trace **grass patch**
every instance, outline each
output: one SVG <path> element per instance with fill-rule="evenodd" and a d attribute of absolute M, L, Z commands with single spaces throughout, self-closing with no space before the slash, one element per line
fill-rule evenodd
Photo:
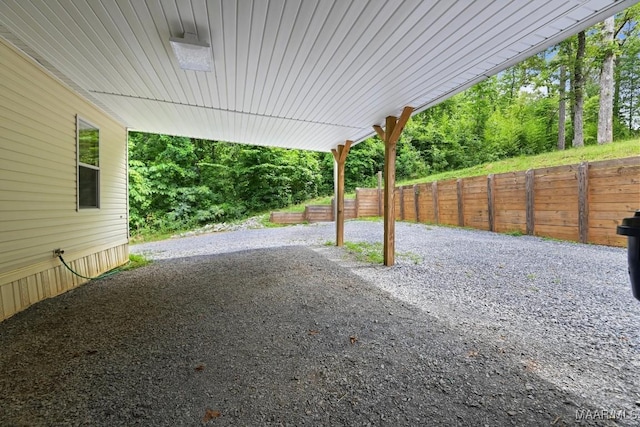
<path fill-rule="evenodd" d="M 292 224 L 287 224 L 275 223 L 270 221 L 270 213 L 266 213 L 259 215 L 259 220 L 260 224 L 266 228 L 278 228 L 287 226 Z"/>
<path fill-rule="evenodd" d="M 111 276 L 118 273 L 125 271 L 133 270 L 138 268 L 143 267 L 152 263 L 152 261 L 141 254 L 129 254 L 129 261 L 125 264 L 121 266 L 104 273 L 93 279 L 98 279 Z"/>
<path fill-rule="evenodd" d="M 346 241 L 344 245 L 348 252 L 354 254 L 357 260 L 377 264 L 383 264 L 383 244 L 380 242 L 373 243 L 363 242 L 350 242 Z"/>
<path fill-rule="evenodd" d="M 188 229 L 177 231 L 158 231 L 144 230 L 137 233 L 131 235 L 129 241 L 130 245 L 134 245 L 149 242 L 159 241 L 168 239 L 172 236 L 179 233 L 184 232 L 191 231 Z"/>
<path fill-rule="evenodd" d="M 381 242 L 370 243 L 366 242 L 345 242 L 344 245 L 348 252 L 354 254 L 357 260 L 363 262 L 368 262 L 374 264 L 383 264 L 384 260 L 383 253 L 383 243 Z M 422 262 L 422 258 L 418 255 L 412 252 L 396 252 L 396 258 L 410 261 L 414 264 L 419 264 Z M 330 244 L 334 242 L 326 242 Z"/>
<path fill-rule="evenodd" d="M 538 237 L 543 240 L 545 241 L 554 242 L 572 242 L 570 241 L 561 239 L 548 236 L 542 236 L 538 235 L 535 237 Z"/>
<path fill-rule="evenodd" d="M 445 180 L 511 172 L 565 165 L 577 164 L 586 161 L 599 161 L 636 156 L 640 155 L 640 139 L 623 140 L 603 145 L 595 145 L 550 152 L 532 156 L 521 156 L 483 164 L 464 169 L 439 173 L 424 177 L 406 181 L 398 182 L 397 185 L 408 185 Z"/>
<path fill-rule="evenodd" d="M 400 252 L 395 255 L 399 258 L 397 259 L 402 259 L 407 260 L 411 262 L 416 265 L 420 264 L 422 262 L 422 258 L 418 255 L 412 252 Z"/>
<path fill-rule="evenodd" d="M 126 271 L 136 269 L 151 264 L 152 261 L 141 254 L 129 254 L 129 262 L 116 270 L 121 271 Z"/>
<path fill-rule="evenodd" d="M 524 235 L 521 230 L 510 230 L 512 231 L 508 231 L 504 232 L 504 234 L 516 237 L 519 237 Z"/>
<path fill-rule="evenodd" d="M 358 221 L 373 222 L 381 222 L 383 219 L 383 217 L 375 216 L 373 217 L 361 217 L 357 218 Z"/>

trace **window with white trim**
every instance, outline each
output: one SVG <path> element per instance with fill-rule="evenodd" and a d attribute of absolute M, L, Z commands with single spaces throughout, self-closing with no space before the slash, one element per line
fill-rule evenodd
<path fill-rule="evenodd" d="M 77 205 L 78 209 L 94 208 L 100 208 L 100 196 L 99 192 L 100 182 L 99 144 L 99 129 L 83 119 L 77 118 Z"/>

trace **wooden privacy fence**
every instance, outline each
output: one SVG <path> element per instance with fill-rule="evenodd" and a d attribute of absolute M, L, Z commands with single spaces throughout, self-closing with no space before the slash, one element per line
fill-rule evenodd
<path fill-rule="evenodd" d="M 460 226 L 498 232 L 514 232 L 582 242 L 626 247 L 626 237 L 616 235 L 616 227 L 624 217 L 633 216 L 635 210 L 640 209 L 640 157 L 628 158 L 508 173 L 404 186 L 395 188 L 396 219 L 436 224 Z M 346 218 L 382 216 L 381 189 L 356 189 L 356 199 L 345 199 Z M 333 221 L 333 206 L 308 206 L 304 213 L 299 213 L 294 222 Z M 271 219 L 275 222 L 286 222 L 288 213 L 272 213 Z"/>
<path fill-rule="evenodd" d="M 321 222 L 334 221 L 334 200 L 332 200 L 332 205 L 308 205 L 303 212 L 271 212 L 270 217 L 270 221 L 274 223 L 285 224 L 294 224 L 308 222 Z M 351 219 L 358 218 L 358 210 L 356 200 L 352 199 L 345 199 L 345 203 L 344 207 L 345 213 L 345 219 Z"/>

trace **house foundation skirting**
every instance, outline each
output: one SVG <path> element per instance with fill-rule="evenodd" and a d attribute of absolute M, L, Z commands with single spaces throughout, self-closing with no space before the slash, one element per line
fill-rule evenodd
<path fill-rule="evenodd" d="M 87 282 L 88 280 L 77 276 L 72 273 L 56 259 L 55 266 L 44 265 L 36 271 L 32 268 L 16 271 L 0 276 L 0 321 L 6 319 L 39 301 L 56 296 Z M 128 244 L 119 245 L 89 254 L 65 255 L 65 261 L 75 271 L 84 276 L 95 277 L 105 272 L 115 268 L 127 262 L 129 253 Z"/>

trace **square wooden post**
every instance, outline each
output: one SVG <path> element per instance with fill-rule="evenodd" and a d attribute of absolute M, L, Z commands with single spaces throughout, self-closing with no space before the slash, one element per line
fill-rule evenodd
<path fill-rule="evenodd" d="M 489 230 L 495 233 L 496 229 L 496 221 L 495 217 L 496 213 L 495 208 L 495 181 L 494 174 L 489 174 L 487 178 L 487 196 L 488 212 L 488 216 Z"/>
<path fill-rule="evenodd" d="M 390 116 L 386 118 L 385 137 L 384 183 L 384 234 L 383 251 L 384 265 L 389 266 L 394 265 L 395 259 L 395 172 L 396 150 L 396 142 L 389 139 L 394 130 L 397 121 L 396 117 Z"/>
<path fill-rule="evenodd" d="M 336 183 L 336 192 L 335 196 L 336 206 L 335 212 L 336 230 L 336 246 L 344 246 L 344 222 L 345 218 L 344 211 L 344 181 L 345 163 L 352 141 L 346 141 L 345 145 L 340 145 L 335 149 L 331 149 L 337 166 Z"/>
<path fill-rule="evenodd" d="M 386 119 L 384 132 L 379 125 L 374 125 L 374 129 L 385 144 L 384 177 L 384 235 L 383 250 L 384 266 L 390 266 L 394 265 L 395 259 L 395 176 L 396 144 L 405 125 L 413 112 L 413 108 L 408 106 L 403 109 L 400 119 L 389 115 Z"/>
<path fill-rule="evenodd" d="M 464 220 L 464 181 L 461 179 L 457 179 L 457 199 L 458 221 L 458 225 L 463 228 L 465 223 Z"/>
<path fill-rule="evenodd" d="M 525 172 L 525 181 L 526 203 L 526 233 L 529 235 L 535 235 L 535 209 L 534 205 L 535 195 L 534 189 L 535 185 L 535 170 L 530 169 Z"/>
<path fill-rule="evenodd" d="M 415 219 L 416 223 L 420 223 L 420 213 L 419 200 L 420 192 L 418 184 L 414 184 L 413 188 L 414 196 L 414 201 Z"/>
<path fill-rule="evenodd" d="M 588 183 L 589 167 L 589 162 L 583 162 L 579 164 L 578 173 L 578 218 L 579 240 L 582 243 L 588 243 L 588 228 L 589 224 L 588 217 L 589 213 L 588 209 L 589 205 L 588 201 L 589 193 Z"/>

